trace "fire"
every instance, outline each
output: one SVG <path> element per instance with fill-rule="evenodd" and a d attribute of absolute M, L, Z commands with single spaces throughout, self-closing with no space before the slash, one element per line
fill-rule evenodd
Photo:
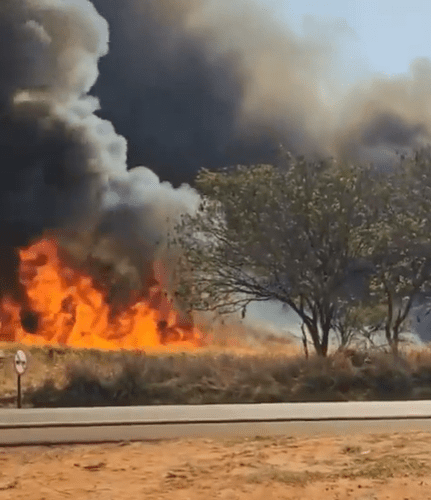
<path fill-rule="evenodd" d="M 124 349 L 146 350 L 151 349 L 193 349 L 201 344 L 202 335 L 195 326 L 182 322 L 179 314 L 158 287 L 151 288 L 149 298 L 132 303 L 127 309 L 117 314 L 113 315 L 104 291 L 96 286 L 92 278 L 81 271 L 69 267 L 60 259 L 56 242 L 51 239 L 43 239 L 27 248 L 20 250 L 20 278 L 26 289 L 30 310 L 27 314 L 21 305 L 8 298 L 4 298 L 0 304 L 0 339 L 18 342 L 31 345 L 65 345 L 79 348 Z"/>

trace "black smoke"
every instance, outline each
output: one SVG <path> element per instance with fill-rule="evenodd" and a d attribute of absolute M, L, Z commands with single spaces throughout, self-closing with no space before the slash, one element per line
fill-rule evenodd
<path fill-rule="evenodd" d="M 227 18 L 221 17 L 219 23 L 206 19 L 196 20 L 196 25 L 191 24 L 193 17 L 203 15 L 203 11 L 216 3 L 209 1 L 195 1 L 123 0 L 120 5 L 114 0 L 94 0 L 95 6 L 108 21 L 110 28 L 110 52 L 99 62 L 100 76 L 92 91 L 101 101 L 100 115 L 114 123 L 119 133 L 128 139 L 129 167 L 147 165 L 162 178 L 176 184 L 192 181 L 197 171 L 202 167 L 214 168 L 235 164 L 246 164 L 276 161 L 280 142 L 295 153 L 320 149 L 309 130 L 304 116 L 315 97 L 307 88 L 307 82 L 301 82 L 303 89 L 299 102 L 294 102 L 299 93 L 293 87 L 298 77 L 313 79 L 304 68 L 307 56 L 301 60 L 301 47 L 297 47 L 294 39 L 285 33 L 277 34 L 265 18 L 261 20 L 262 26 L 268 28 L 267 40 L 263 39 L 262 33 L 253 33 L 253 24 L 247 29 L 247 18 L 236 14 L 238 41 L 224 48 L 220 47 L 222 39 L 228 36 Z M 262 93 L 261 102 L 251 95 L 263 62 L 262 48 L 272 40 L 278 60 L 271 63 L 269 58 L 268 76 L 262 75 L 268 88 Z M 271 83 L 278 62 L 280 75 L 284 75 L 286 71 L 282 64 L 290 65 L 282 91 L 285 95 L 277 95 L 280 76 Z M 281 115 L 279 107 L 275 113 L 271 109 L 278 100 L 286 112 Z M 217 7 L 218 14 L 227 9 L 228 3 L 222 0 Z M 255 111 L 245 111 L 247 104 L 258 105 Z M 266 105 L 267 109 L 260 117 L 254 113 Z M 300 102 L 309 99 L 309 104 L 300 110 Z M 258 19 L 252 12 L 251 19 L 255 25 Z M 250 44 L 255 35 L 259 41 L 257 48 L 255 41 Z M 271 113 L 268 120 L 265 116 L 266 112 Z"/>
<path fill-rule="evenodd" d="M 151 265 L 163 241 L 167 218 L 174 219 L 198 198 L 188 187 L 176 191 L 170 185 L 160 184 L 159 179 L 146 168 L 135 169 L 132 174 L 127 172 L 127 144 L 123 137 L 117 135 L 112 124 L 94 115 L 99 101 L 87 94 L 98 77 L 97 62 L 108 50 L 108 26 L 88 0 L 2 0 L 0 10 L 0 296 L 9 295 L 24 305 L 23 325 L 29 330 L 37 329 L 37 322 L 28 307 L 25 291 L 19 279 L 19 250 L 46 234 L 54 235 L 70 253 L 78 264 L 89 270 L 96 262 L 113 294 L 119 283 L 145 290 L 151 280 Z"/>
<path fill-rule="evenodd" d="M 90 174 L 90 159 L 94 154 L 94 147 L 79 127 L 71 127 L 60 111 L 55 109 L 60 102 L 54 93 L 63 90 L 72 92 L 72 88 L 63 88 L 57 73 L 59 61 L 49 55 L 46 46 L 56 44 L 38 22 L 42 13 L 36 10 L 31 14 L 25 2 L 4 0 L 0 5 L 0 234 L 2 255 L 0 262 L 0 294 L 8 294 L 25 302 L 22 288 L 17 277 L 18 261 L 17 248 L 27 245 L 35 237 L 39 236 L 48 228 L 66 226 L 73 218 L 90 212 L 93 182 Z M 61 42 L 55 47 L 57 56 L 61 56 Z M 62 25 L 60 15 L 56 20 Z M 67 73 L 67 66 L 62 69 Z"/>
<path fill-rule="evenodd" d="M 252 2 L 224 0 L 70 0 L 1 0 L 0 5 L 0 264 L 0 295 L 11 295 L 25 303 L 26 297 L 18 278 L 18 249 L 49 232 L 54 234 L 75 261 L 109 285 L 114 300 L 124 301 L 121 290 L 144 290 L 153 284 L 153 262 L 167 258 L 166 233 L 182 213 L 194 210 L 200 199 L 188 184 L 175 189 L 156 175 L 176 185 L 192 180 L 200 168 L 276 161 L 280 144 L 294 153 L 315 157 L 332 155 L 365 161 L 390 162 L 399 148 L 412 151 L 430 140 L 431 64 L 427 59 L 413 62 L 410 74 L 391 80 L 376 78 L 354 87 L 350 94 L 341 94 L 331 107 L 321 99 L 333 62 L 333 42 L 330 38 L 297 37 Z M 30 311 L 24 321 L 32 330 L 36 323 Z"/>
<path fill-rule="evenodd" d="M 121 5 L 114 0 L 94 0 L 95 6 L 108 21 L 110 29 L 110 51 L 99 63 L 100 76 L 92 91 L 101 101 L 100 116 L 112 121 L 120 134 L 128 138 L 128 166 L 147 165 L 163 179 L 174 183 L 191 182 L 200 167 L 215 168 L 237 164 L 276 163 L 280 144 L 293 153 L 316 157 L 333 155 L 356 160 L 385 164 L 393 162 L 397 148 L 410 152 L 425 145 L 430 140 L 430 118 L 424 111 L 429 106 L 430 63 L 420 59 L 412 65 L 412 75 L 391 80 L 377 78 L 354 87 L 349 94 L 339 94 L 331 107 L 323 103 L 322 90 L 332 77 L 336 42 L 330 31 L 313 37 L 298 37 L 252 2 L 219 0 L 122 0 Z"/>

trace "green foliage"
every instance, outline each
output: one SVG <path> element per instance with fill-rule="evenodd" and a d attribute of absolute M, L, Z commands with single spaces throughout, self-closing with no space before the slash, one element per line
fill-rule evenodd
<path fill-rule="evenodd" d="M 369 290 L 369 302 L 386 305 L 384 325 L 387 340 L 396 352 L 400 334 L 416 299 L 423 300 L 429 292 L 431 271 L 431 247 L 430 243 L 431 225 L 431 160 L 429 152 L 424 150 L 410 159 L 402 160 L 399 166 L 395 166 L 383 179 L 385 196 L 381 203 L 381 208 L 369 233 L 371 241 L 370 248 L 370 259 L 374 268 Z"/>
<path fill-rule="evenodd" d="M 186 216 L 178 228 L 175 242 L 182 250 L 177 278 L 177 295 L 189 308 L 227 312 L 244 309 L 252 301 L 278 300 L 293 309 L 302 320 L 318 354 L 326 355 L 330 329 L 340 332 L 342 344 L 347 344 L 353 333 L 365 328 L 360 313 L 373 306 L 385 305 L 385 334 L 391 345 L 397 346 L 400 331 L 418 294 L 427 292 L 431 267 L 429 240 L 430 228 L 431 181 L 427 179 L 431 162 L 422 154 L 393 168 L 390 172 L 380 172 L 370 167 L 340 164 L 332 160 L 313 162 L 286 154 L 286 166 L 277 168 L 269 165 L 241 166 L 218 172 L 201 171 L 195 183 L 202 195 L 202 204 L 195 216 Z"/>

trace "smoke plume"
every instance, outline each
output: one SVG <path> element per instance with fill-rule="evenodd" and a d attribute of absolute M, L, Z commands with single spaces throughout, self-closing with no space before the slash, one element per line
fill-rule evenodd
<path fill-rule="evenodd" d="M 280 143 L 294 152 L 325 153 L 319 138 L 320 133 L 319 120 L 324 119 L 324 112 L 315 91 L 329 50 L 309 41 L 302 43 L 272 23 L 270 18 L 260 16 L 244 2 L 189 0 L 178 2 L 174 0 L 124 0 L 120 10 L 116 1 L 95 0 L 94 4 L 110 24 L 111 41 L 109 54 L 100 61 L 100 77 L 93 90 L 102 102 L 101 115 L 116 124 L 117 130 L 129 140 L 129 165 L 149 165 L 159 176 L 176 184 L 192 180 L 197 170 L 202 167 L 213 168 L 227 165 L 275 161 Z"/>
<path fill-rule="evenodd" d="M 131 289 L 144 291 L 154 282 L 154 261 L 167 259 L 164 245 L 167 229 L 185 211 L 194 210 L 199 200 L 197 194 L 183 181 L 191 181 L 199 168 L 276 161 L 280 143 L 294 153 L 313 157 L 334 156 L 386 165 L 393 160 L 396 150 L 412 151 L 429 142 L 431 130 L 431 63 L 427 60 L 415 60 L 410 74 L 393 80 L 377 78 L 357 85 L 349 94 L 343 93 L 329 105 L 323 98 L 324 90 L 334 86 L 334 65 L 338 32 L 320 37 L 294 35 L 251 2 L 222 0 L 85 0 L 2 0 L 0 4 L 0 145 L 1 165 L 0 202 L 0 295 L 10 294 L 24 303 L 25 297 L 17 276 L 18 262 L 17 249 L 50 230 L 73 258 L 111 288 L 112 301 L 123 301 Z"/>
<path fill-rule="evenodd" d="M 97 269 L 104 269 L 100 276 L 109 284 L 122 283 L 145 291 L 152 278 L 152 263 L 157 257 L 168 219 L 172 220 L 195 204 L 198 197 L 188 186 L 175 190 L 169 185 L 161 183 L 154 173 L 143 167 L 127 172 L 127 141 L 116 133 L 111 123 L 96 116 L 95 111 L 99 106 L 97 99 L 88 95 L 98 76 L 97 60 L 108 51 L 108 25 L 88 0 L 2 0 L 0 7 L 0 143 L 1 166 L 0 201 L 0 234 L 1 244 L 0 295 L 8 294 L 25 304 L 26 298 L 18 278 L 18 248 L 49 231 L 53 232 L 81 265 L 98 263 Z"/>
<path fill-rule="evenodd" d="M 112 121 L 129 143 L 129 166 L 146 164 L 161 177 L 175 184 L 191 181 L 199 168 L 276 161 L 280 142 L 293 153 L 316 157 L 329 155 L 386 165 L 394 159 L 396 150 L 410 152 L 428 143 L 430 136 L 430 93 L 431 63 L 427 60 L 417 60 L 412 65 L 411 74 L 394 79 L 375 78 L 357 85 L 347 94 L 336 79 L 344 73 L 337 60 L 338 48 L 353 30 L 339 22 L 318 27 L 315 31 L 301 37 L 278 24 L 271 14 L 250 1 L 210 0 L 122 0 L 120 9 L 116 0 L 94 0 L 95 6 L 108 21 L 111 34 L 110 52 L 100 62 L 100 76 L 92 92 L 101 99 L 100 115 Z M 325 95 L 332 92 L 332 104 L 326 104 Z"/>

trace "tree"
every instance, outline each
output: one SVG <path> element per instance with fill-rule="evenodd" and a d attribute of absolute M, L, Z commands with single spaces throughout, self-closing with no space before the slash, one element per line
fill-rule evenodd
<path fill-rule="evenodd" d="M 399 165 L 386 174 L 380 190 L 381 198 L 378 215 L 368 231 L 370 252 L 370 257 L 374 270 L 370 283 L 369 300 L 376 304 L 385 305 L 386 311 L 383 326 L 388 344 L 397 354 L 401 333 L 406 324 L 413 305 L 430 293 L 431 277 L 431 162 L 429 150 L 424 150 L 417 153 L 411 158 L 403 158 Z"/>
<path fill-rule="evenodd" d="M 372 227 L 377 212 L 373 202 L 378 199 L 379 173 L 370 174 L 370 169 L 338 164 L 334 161 L 314 162 L 288 156 L 287 165 L 283 168 L 264 165 L 249 167 L 240 166 L 220 172 L 201 171 L 196 181 L 196 186 L 202 194 L 202 203 L 196 215 L 183 217 L 174 242 L 183 249 L 177 276 L 177 295 L 189 308 L 225 312 L 241 310 L 244 315 L 247 305 L 253 301 L 278 300 L 293 309 L 303 322 L 317 353 L 323 356 L 327 354 L 330 331 L 339 313 L 350 303 L 358 300 L 366 287 L 367 279 L 372 270 L 369 258 L 369 235 L 366 230 Z"/>

